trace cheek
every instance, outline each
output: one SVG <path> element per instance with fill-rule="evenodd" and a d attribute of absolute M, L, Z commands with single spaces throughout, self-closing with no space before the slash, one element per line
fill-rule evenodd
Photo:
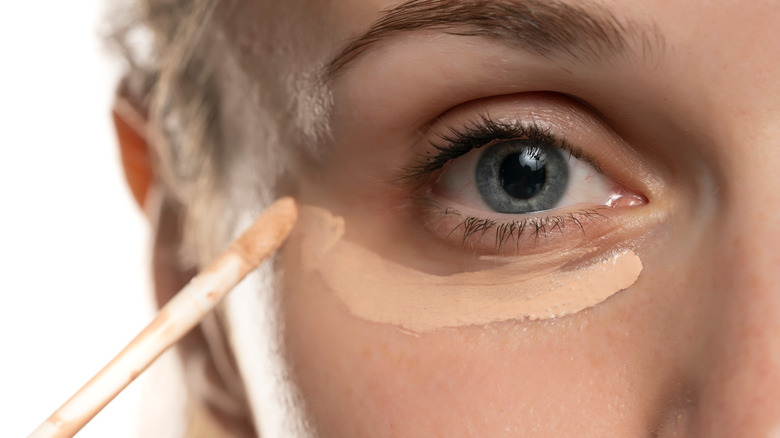
<path fill-rule="evenodd" d="M 593 431 L 593 436 L 640 436 L 645 434 L 669 396 L 666 390 L 681 381 L 675 366 L 677 346 L 670 342 L 677 327 L 662 319 L 671 314 L 659 292 L 643 285 L 621 293 L 603 305 L 570 317 L 548 322 L 514 321 L 413 334 L 390 325 L 373 323 L 353 316 L 324 286 L 303 278 L 290 263 L 283 279 L 282 311 L 285 319 L 285 346 L 293 377 L 299 387 L 313 421 L 324 436 L 448 436 L 463 435 L 496 436 L 530 434 L 534 436 L 579 436 L 583 430 Z"/>

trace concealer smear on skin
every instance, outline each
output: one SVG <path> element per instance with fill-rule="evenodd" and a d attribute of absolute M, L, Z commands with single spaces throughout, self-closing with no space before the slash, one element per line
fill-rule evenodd
<path fill-rule="evenodd" d="M 302 284 L 326 290 L 338 297 L 353 315 L 375 322 L 395 325 L 412 332 L 424 332 L 446 327 L 477 325 L 516 319 L 542 320 L 570 315 L 601 303 L 611 296 L 635 283 L 643 267 L 640 258 L 631 250 L 600 257 L 576 267 L 546 266 L 535 263 L 529 268 L 527 261 L 502 263 L 494 268 L 446 275 L 429 274 L 384 258 L 368 249 L 344 239 L 344 220 L 316 207 L 301 208 L 299 226 L 286 245 L 300 261 L 304 276 Z M 525 259 L 538 258 L 536 254 Z"/>

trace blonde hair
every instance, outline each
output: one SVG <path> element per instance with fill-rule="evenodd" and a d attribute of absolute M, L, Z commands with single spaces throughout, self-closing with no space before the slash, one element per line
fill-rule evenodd
<path fill-rule="evenodd" d="M 147 119 L 147 133 L 154 171 L 164 202 L 175 205 L 183 222 L 185 250 L 180 248 L 181 262 L 188 267 L 208 260 L 213 252 L 221 250 L 233 223 L 224 223 L 228 217 L 205 213 L 224 203 L 219 194 L 226 188 L 224 151 L 221 147 L 221 134 L 219 100 L 215 77 L 216 67 L 211 56 L 217 9 L 226 3 L 215 0 L 137 0 L 131 4 L 124 4 L 113 13 L 119 17 L 113 28 L 109 39 L 122 55 L 128 65 L 121 87 Z"/>
<path fill-rule="evenodd" d="M 313 71 L 292 70 L 274 71 L 262 79 L 272 82 L 250 92 L 232 90 L 234 77 L 225 78 L 237 71 L 242 74 L 238 52 L 232 54 L 221 28 L 239 3 L 233 0 L 136 0 L 130 9 L 120 13 L 128 19 L 114 28 L 112 39 L 127 61 L 128 67 L 124 85 L 133 99 L 146 109 L 149 122 L 155 174 L 169 200 L 179 204 L 184 222 L 184 243 L 194 260 L 202 264 L 222 250 L 245 215 L 253 216 L 272 200 L 277 183 L 290 169 L 298 149 L 316 157 L 321 139 L 328 137 L 326 120 L 330 98 L 329 91 L 318 75 L 319 64 Z M 251 122 L 253 132 L 237 140 L 234 132 L 225 130 L 235 116 L 236 104 L 241 105 L 240 112 L 255 114 Z M 267 59 L 268 65 L 283 66 L 287 59 Z M 259 74 L 253 71 L 250 80 L 259 80 Z M 138 44 L 139 35 L 146 39 Z"/>

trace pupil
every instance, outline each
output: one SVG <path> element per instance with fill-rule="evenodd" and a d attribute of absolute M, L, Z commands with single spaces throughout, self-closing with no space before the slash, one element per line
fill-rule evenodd
<path fill-rule="evenodd" d="M 520 152 L 509 155 L 501 164 L 499 172 L 500 183 L 503 189 L 510 195 L 519 199 L 529 199 L 537 195 L 541 190 L 546 180 L 546 153 L 539 148 L 527 148 Z"/>

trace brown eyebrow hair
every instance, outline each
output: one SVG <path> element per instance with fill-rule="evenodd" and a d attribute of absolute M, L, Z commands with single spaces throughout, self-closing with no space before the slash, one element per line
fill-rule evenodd
<path fill-rule="evenodd" d="M 365 33 L 348 43 L 327 65 L 324 72 L 326 80 L 330 80 L 349 64 L 384 40 L 400 33 L 422 30 L 439 30 L 448 34 L 466 36 L 484 36 L 513 44 L 545 57 L 564 54 L 579 62 L 590 61 L 601 61 L 623 55 L 633 47 L 632 43 L 638 42 L 643 55 L 647 56 L 650 51 L 663 48 L 663 40 L 655 27 L 620 21 L 606 8 L 597 4 L 585 2 L 575 5 L 559 1 L 515 0 L 410 0 L 396 7 L 383 11 L 381 17 Z"/>

